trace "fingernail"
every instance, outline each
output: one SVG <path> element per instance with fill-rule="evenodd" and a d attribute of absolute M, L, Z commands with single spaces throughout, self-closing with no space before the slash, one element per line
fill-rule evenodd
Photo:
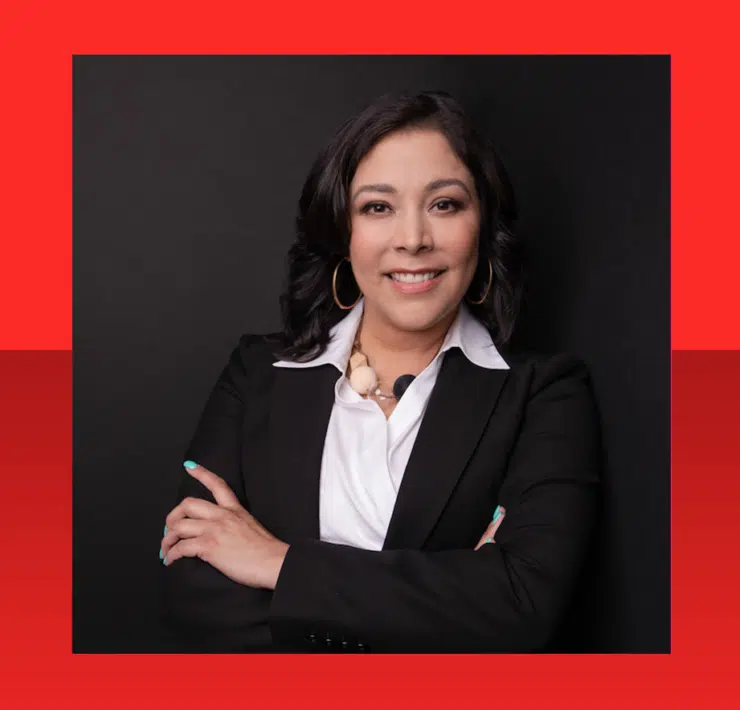
<path fill-rule="evenodd" d="M 500 505 L 496 507 L 493 518 L 492 522 L 497 522 L 497 521 L 501 515 L 501 507 Z"/>
<path fill-rule="evenodd" d="M 492 537 L 489 537 L 484 540 L 484 544 L 486 543 L 490 543 L 494 540 L 493 539 Z"/>
<path fill-rule="evenodd" d="M 165 524 L 163 532 L 163 536 L 166 536 L 167 532 L 167 527 Z"/>
<path fill-rule="evenodd" d="M 183 465 L 187 469 L 191 470 L 197 467 L 197 465 L 194 461 L 188 460 L 186 460 Z"/>
<path fill-rule="evenodd" d="M 162 561 L 164 558 L 162 549 L 160 547 L 159 556 Z"/>
<path fill-rule="evenodd" d="M 167 561 L 167 557 L 164 557 L 163 560 L 163 564 L 166 565 Z"/>

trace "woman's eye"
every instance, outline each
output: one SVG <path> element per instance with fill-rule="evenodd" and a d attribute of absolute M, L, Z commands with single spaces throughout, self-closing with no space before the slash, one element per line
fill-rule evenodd
<path fill-rule="evenodd" d="M 454 212 L 460 209 L 463 204 L 456 200 L 447 199 L 443 199 L 445 200 L 440 200 L 435 203 L 434 206 L 438 211 L 443 212 Z"/>
<path fill-rule="evenodd" d="M 382 203 L 369 203 L 363 207 L 361 211 L 368 214 L 383 214 L 388 210 L 388 206 Z"/>

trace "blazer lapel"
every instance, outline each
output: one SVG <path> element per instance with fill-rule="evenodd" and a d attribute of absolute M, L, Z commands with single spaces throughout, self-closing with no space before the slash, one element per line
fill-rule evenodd
<path fill-rule="evenodd" d="M 492 370 L 473 365 L 458 348 L 447 352 L 434 387 L 401 483 L 383 549 L 420 548 L 428 537 L 469 460 L 486 426 L 509 370 Z"/>
<path fill-rule="evenodd" d="M 319 539 L 319 487 L 321 463 L 326 433 L 334 400 L 334 387 L 339 375 L 335 367 L 329 364 L 307 369 L 276 368 L 275 386 L 270 415 L 270 444 L 276 493 L 281 497 L 278 507 L 282 533 L 288 542 L 303 538 Z"/>

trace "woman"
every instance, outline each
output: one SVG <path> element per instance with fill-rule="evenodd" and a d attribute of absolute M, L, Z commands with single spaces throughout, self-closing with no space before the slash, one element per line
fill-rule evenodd
<path fill-rule="evenodd" d="M 565 355 L 538 357 L 514 353 L 509 345 L 521 291 L 516 244 L 510 225 L 515 212 L 504 174 L 493 152 L 479 139 L 456 101 L 442 92 L 382 98 L 345 124 L 313 166 L 300 197 L 297 238 L 290 252 L 289 286 L 282 300 L 284 329 L 279 336 L 243 336 L 214 387 L 188 452 L 180 503 L 168 514 L 160 553 L 165 565 L 165 612 L 171 624 L 193 637 L 199 650 L 323 651 L 533 651 L 545 647 L 569 600 L 593 521 L 599 464 L 597 423 L 586 369 L 580 361 Z"/>

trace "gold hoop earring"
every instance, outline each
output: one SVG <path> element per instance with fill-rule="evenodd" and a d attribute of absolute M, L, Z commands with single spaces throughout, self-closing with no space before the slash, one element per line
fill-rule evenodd
<path fill-rule="evenodd" d="M 349 310 L 353 308 L 359 301 L 362 297 L 362 293 L 360 290 L 360 294 L 357 299 L 354 303 L 348 306 L 342 304 L 339 300 L 337 292 L 337 284 L 336 286 L 338 270 L 344 260 L 349 263 L 349 259 L 343 258 L 337 265 L 333 273 L 332 286 L 332 290 L 334 301 L 339 308 L 343 310 Z"/>
<path fill-rule="evenodd" d="M 480 299 L 481 300 L 473 301 L 468 298 L 468 302 L 472 305 L 480 305 L 485 301 L 489 294 L 490 289 L 492 284 L 493 277 L 492 266 L 490 258 L 488 259 L 489 269 L 489 277 L 487 286 L 483 295 Z"/>

